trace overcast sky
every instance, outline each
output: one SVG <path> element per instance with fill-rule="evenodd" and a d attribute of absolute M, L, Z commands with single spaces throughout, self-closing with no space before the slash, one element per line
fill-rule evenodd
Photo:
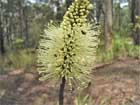
<path fill-rule="evenodd" d="M 35 3 L 35 0 L 28 0 L 31 1 L 33 3 Z"/>

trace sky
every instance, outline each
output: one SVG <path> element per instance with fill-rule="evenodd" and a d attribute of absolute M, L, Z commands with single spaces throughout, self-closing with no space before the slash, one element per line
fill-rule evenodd
<path fill-rule="evenodd" d="M 35 0 L 28 0 L 32 2 L 30 3 L 35 3 Z"/>

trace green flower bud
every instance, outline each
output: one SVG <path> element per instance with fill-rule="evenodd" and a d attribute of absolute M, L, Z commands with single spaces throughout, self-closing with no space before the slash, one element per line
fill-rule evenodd
<path fill-rule="evenodd" d="M 79 19 L 76 19 L 77 24 L 79 21 Z"/>
<path fill-rule="evenodd" d="M 79 14 L 82 16 L 85 14 L 82 12 Z"/>
<path fill-rule="evenodd" d="M 83 0 L 84 3 L 91 3 L 87 0 Z"/>
<path fill-rule="evenodd" d="M 85 12 L 85 9 L 81 9 L 80 12 Z"/>
<path fill-rule="evenodd" d="M 73 8 L 74 10 L 74 6 L 72 4 L 69 8 L 72 10 Z"/>
<path fill-rule="evenodd" d="M 74 16 L 75 19 L 78 19 L 78 16 Z"/>
<path fill-rule="evenodd" d="M 81 26 L 83 24 L 79 23 L 78 22 L 78 26 Z"/>
<path fill-rule="evenodd" d="M 78 15 L 74 12 L 73 15 L 74 16 Z"/>
<path fill-rule="evenodd" d="M 71 14 L 70 12 L 67 16 L 70 18 L 73 18 L 72 12 Z"/>
<path fill-rule="evenodd" d="M 76 3 L 75 8 L 78 9 L 78 4 L 77 5 Z"/>
<path fill-rule="evenodd" d="M 76 25 L 76 23 L 73 23 L 74 28 Z"/>
<path fill-rule="evenodd" d="M 84 6 L 80 6 L 80 9 L 84 9 L 86 7 Z"/>
<path fill-rule="evenodd" d="M 64 21 L 68 21 L 70 19 L 66 16 L 64 16 Z"/>
<path fill-rule="evenodd" d="M 65 26 L 63 26 L 63 29 L 66 30 L 68 28 Z"/>
<path fill-rule="evenodd" d="M 78 11 L 78 7 L 75 7 L 75 11 Z"/>
<path fill-rule="evenodd" d="M 91 4 L 90 3 L 87 7 L 88 10 L 92 10 L 93 9 L 93 5 Z"/>

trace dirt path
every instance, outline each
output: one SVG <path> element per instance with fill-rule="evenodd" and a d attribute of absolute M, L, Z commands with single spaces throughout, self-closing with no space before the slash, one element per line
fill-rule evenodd
<path fill-rule="evenodd" d="M 95 77 L 91 90 L 91 96 L 95 97 L 95 98 L 97 101 L 100 100 L 105 97 L 110 99 L 109 101 L 111 105 L 121 105 L 125 103 L 130 103 L 125 105 L 140 105 L 140 60 L 128 59 L 127 60 L 119 61 L 115 62 L 115 63 L 93 71 L 94 79 Z"/>
<path fill-rule="evenodd" d="M 89 89 L 90 90 L 85 90 L 89 92 L 90 96 L 94 101 L 94 105 L 100 105 L 98 104 L 102 101 L 100 100 L 106 100 L 106 103 L 102 105 L 140 105 L 140 60 L 136 59 L 128 59 L 124 60 L 118 61 L 112 64 L 99 69 L 93 70 L 93 78 L 94 78 Z M 38 76 L 34 73 L 28 73 L 23 71 L 25 70 L 17 70 L 15 71 L 5 75 L 0 75 L 0 105 L 56 105 L 56 103 L 54 103 L 57 99 L 57 94 L 55 94 L 59 91 L 54 88 L 58 86 L 54 86 L 49 83 L 43 83 L 38 81 Z M 124 102 L 126 103 L 128 104 L 124 104 Z"/>

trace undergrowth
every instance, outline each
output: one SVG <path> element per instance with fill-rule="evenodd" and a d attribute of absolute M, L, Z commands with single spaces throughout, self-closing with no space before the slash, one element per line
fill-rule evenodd
<path fill-rule="evenodd" d="M 117 35 L 114 37 L 113 46 L 112 50 L 111 50 L 107 52 L 104 51 L 102 46 L 102 44 L 98 50 L 98 61 L 96 62 L 104 62 L 111 61 L 115 59 L 121 59 L 129 57 L 135 58 L 139 59 L 140 57 L 140 46 L 135 46 L 133 43 L 133 39 L 131 38 L 122 37 L 118 35 Z"/>
<path fill-rule="evenodd" d="M 24 49 L 22 50 L 15 51 L 8 53 L 7 53 L 2 57 L 0 57 L 1 58 L 0 61 L 0 70 L 1 68 L 0 72 L 2 72 L 6 69 L 15 68 L 15 69 L 20 68 L 25 68 L 33 66 L 35 63 L 35 57 L 36 59 L 35 54 L 31 49 L 26 49 L 26 50 Z"/>

